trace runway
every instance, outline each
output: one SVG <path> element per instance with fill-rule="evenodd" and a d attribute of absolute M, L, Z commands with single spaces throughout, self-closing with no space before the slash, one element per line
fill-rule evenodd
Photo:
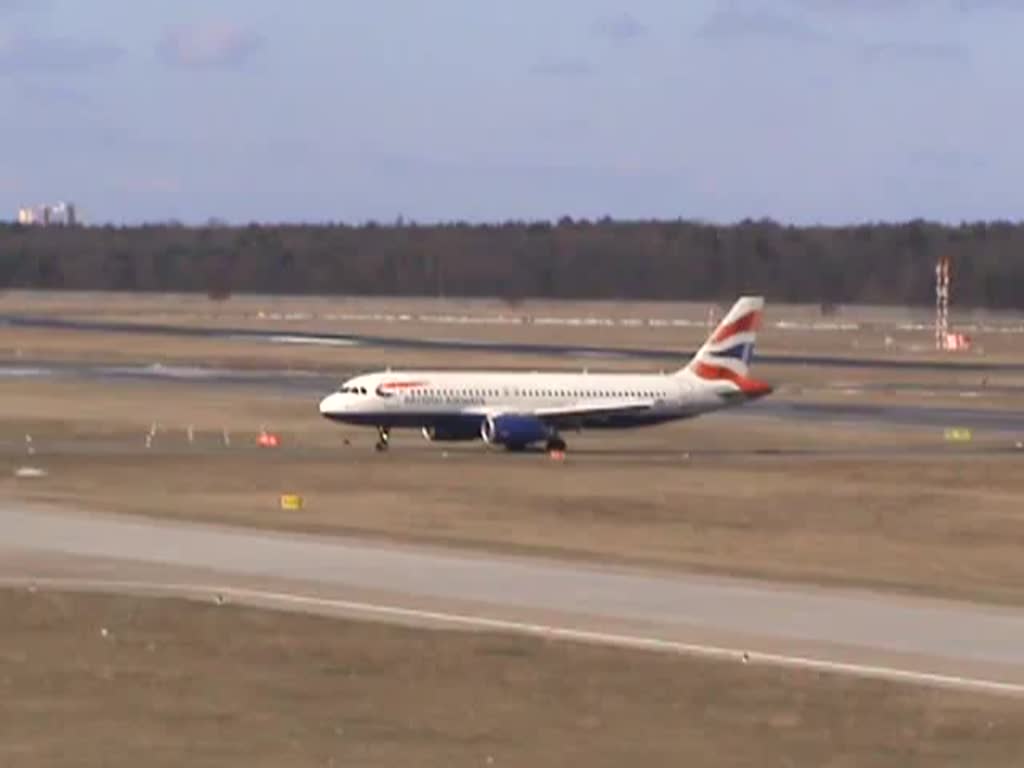
<path fill-rule="evenodd" d="M 215 592 L 236 601 L 281 608 L 447 626 L 528 633 L 578 640 L 797 667 L 1024 696 L 1024 611 L 858 591 L 827 590 L 714 577 L 644 571 L 600 565 L 466 553 L 448 549 L 392 545 L 350 538 L 306 535 L 31 508 L 7 502 L 0 505 L 0 575 L 9 583 L 60 576 L 66 586 L 211 598 Z"/>
<path fill-rule="evenodd" d="M 142 323 L 131 323 L 79 320 L 0 313 L 0 326 L 35 329 L 123 334 L 147 334 L 173 337 L 255 341 L 273 344 L 300 344 L 398 349 L 474 351 L 556 357 L 579 357 L 613 359 L 665 360 L 691 356 L 696 351 L 581 345 L 573 346 L 507 342 L 503 343 L 454 339 L 386 337 L 369 335 L 243 328 L 221 328 Z M 951 363 L 939 361 L 811 355 L 783 355 L 757 354 L 757 362 L 774 365 L 813 366 L 828 368 L 870 368 L 907 371 L 944 371 L 969 373 L 1024 372 L 1024 363 L 1016 363 L 971 361 Z"/>
<path fill-rule="evenodd" d="M 16 362 L 0 362 L 0 379 L 65 378 L 99 381 L 131 381 L 230 387 L 246 386 L 257 387 L 312 400 L 337 388 L 341 376 L 314 371 L 250 370 L 192 366 L 140 365 L 69 362 L 42 360 L 20 360 Z M 737 409 L 722 411 L 724 417 L 764 416 L 786 420 L 814 423 L 864 423 L 938 428 L 963 427 L 982 432 L 1017 435 L 1024 435 L 1024 411 L 1001 408 L 968 408 L 937 405 L 921 405 L 819 402 L 787 400 L 784 395 L 775 395 Z M 1024 394 L 1024 389 L 1013 389 L 1014 393 Z"/>

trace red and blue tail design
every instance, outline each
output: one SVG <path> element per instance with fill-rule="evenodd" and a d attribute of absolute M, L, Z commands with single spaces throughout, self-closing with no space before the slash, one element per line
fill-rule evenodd
<path fill-rule="evenodd" d="M 771 393 L 772 387 L 749 377 L 749 369 L 752 361 L 757 331 L 760 325 L 764 304 L 763 297 L 745 296 L 738 300 L 684 370 L 702 380 L 710 382 L 731 382 L 741 392 L 750 397 L 758 397 Z"/>

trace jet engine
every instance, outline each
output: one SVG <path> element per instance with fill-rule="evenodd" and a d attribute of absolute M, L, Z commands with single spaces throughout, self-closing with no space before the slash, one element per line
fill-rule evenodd
<path fill-rule="evenodd" d="M 473 441 L 481 438 L 481 434 L 475 425 L 428 425 L 421 429 L 423 437 L 430 442 L 444 442 Z"/>
<path fill-rule="evenodd" d="M 501 445 L 511 449 L 522 448 L 530 444 L 548 440 L 552 433 L 552 429 L 539 419 L 533 416 L 525 415 L 500 415 L 487 417 L 481 427 L 481 436 L 486 443 L 494 445 Z"/>

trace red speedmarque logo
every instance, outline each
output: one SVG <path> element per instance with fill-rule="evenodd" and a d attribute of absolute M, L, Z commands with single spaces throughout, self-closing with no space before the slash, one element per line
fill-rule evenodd
<path fill-rule="evenodd" d="M 425 386 L 427 382 L 417 381 L 393 381 L 391 382 L 382 382 L 376 389 L 376 394 L 381 397 L 392 397 L 398 391 L 404 391 Z"/>

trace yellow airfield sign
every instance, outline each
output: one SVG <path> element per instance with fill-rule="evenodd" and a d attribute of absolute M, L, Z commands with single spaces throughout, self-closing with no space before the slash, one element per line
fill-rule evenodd
<path fill-rule="evenodd" d="M 969 442 L 972 438 L 972 433 L 970 429 L 966 428 L 947 428 L 944 434 L 946 442 Z"/>

